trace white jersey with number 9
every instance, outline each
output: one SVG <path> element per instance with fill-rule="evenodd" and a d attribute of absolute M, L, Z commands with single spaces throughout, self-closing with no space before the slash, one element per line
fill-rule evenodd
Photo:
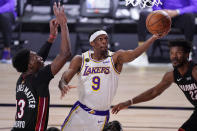
<path fill-rule="evenodd" d="M 97 110 L 109 110 L 110 107 L 113 99 L 116 93 L 117 88 L 118 86 L 118 82 L 119 72 L 117 71 L 116 70 L 114 66 L 112 56 L 111 58 L 112 52 L 108 51 L 109 57 L 106 58 L 106 59 L 98 61 L 92 59 L 91 56 L 92 51 L 88 51 L 82 54 L 82 65 L 80 73 L 78 74 L 79 84 L 78 88 L 79 92 L 79 101 L 83 104 L 92 109 Z"/>

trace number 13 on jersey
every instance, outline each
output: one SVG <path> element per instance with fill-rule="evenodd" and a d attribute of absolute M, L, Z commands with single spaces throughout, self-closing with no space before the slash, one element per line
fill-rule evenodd
<path fill-rule="evenodd" d="M 98 91 L 100 88 L 100 77 L 96 76 L 95 75 L 92 79 L 92 87 L 93 91 Z"/>

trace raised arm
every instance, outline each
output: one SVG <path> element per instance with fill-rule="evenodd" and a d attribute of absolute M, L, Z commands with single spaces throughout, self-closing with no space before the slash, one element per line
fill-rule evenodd
<path fill-rule="evenodd" d="M 60 81 L 59 82 L 59 88 L 61 91 L 61 95 L 62 97 L 67 93 L 70 88 L 73 88 L 73 86 L 69 86 L 68 84 L 70 81 L 74 76 L 74 75 L 80 71 L 82 61 L 82 57 L 78 55 L 76 56 L 72 59 L 72 60 L 68 69 L 68 70 L 65 71 L 62 76 Z"/>
<path fill-rule="evenodd" d="M 38 55 L 42 57 L 44 61 L 45 61 L 48 56 L 50 50 L 52 45 L 55 40 L 58 33 L 57 29 L 58 25 L 57 21 L 55 20 L 57 19 L 52 19 L 50 22 L 50 34 L 48 39 L 44 45 L 42 45 L 42 46 L 38 52 Z"/>
<path fill-rule="evenodd" d="M 59 53 L 53 61 L 51 65 L 51 70 L 53 75 L 56 75 L 66 62 L 71 55 L 70 40 L 69 35 L 69 31 L 67 25 L 67 19 L 65 13 L 64 15 L 64 11 L 63 7 L 60 6 L 60 4 L 58 4 L 58 8 L 56 4 L 54 4 L 54 13 L 56 17 L 57 21 L 60 26 L 61 30 L 61 42 L 60 49 Z"/>
<path fill-rule="evenodd" d="M 121 110 L 127 108 L 131 105 L 147 101 L 151 100 L 158 96 L 172 84 L 174 80 L 173 76 L 173 72 L 167 72 L 162 79 L 161 82 L 154 87 L 150 89 L 149 89 L 141 94 L 135 97 L 131 100 L 126 101 L 118 104 L 119 105 L 114 106 L 112 110 L 112 113 L 116 114 Z"/>
<path fill-rule="evenodd" d="M 115 65 L 122 65 L 124 63 L 133 61 L 135 59 L 148 49 L 153 42 L 159 38 L 159 36 L 153 35 L 153 36 L 146 41 L 145 41 L 143 45 L 137 47 L 136 49 L 132 50 L 120 50 L 115 53 L 113 57 L 113 58 Z"/>

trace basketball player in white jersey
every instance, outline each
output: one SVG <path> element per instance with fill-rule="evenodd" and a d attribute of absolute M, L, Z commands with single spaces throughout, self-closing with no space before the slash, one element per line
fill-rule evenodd
<path fill-rule="evenodd" d="M 154 35 L 150 38 L 142 45 L 138 47 L 134 50 L 120 50 L 113 53 L 108 50 L 108 37 L 107 33 L 103 30 L 98 30 L 91 34 L 89 41 L 94 51 L 88 51 L 80 55 L 75 56 L 71 61 L 70 65 L 67 71 L 64 72 L 61 79 L 59 83 L 59 87 L 61 91 L 63 97 L 67 92 L 70 88 L 68 84 L 75 74 L 77 74 L 79 81 L 78 89 L 79 95 L 79 100 L 75 103 L 66 119 L 63 124 L 61 130 L 68 131 L 101 131 L 106 123 L 108 122 L 109 118 L 109 111 L 111 104 L 116 92 L 118 85 L 118 78 L 123 66 L 123 63 L 130 62 L 132 61 L 146 51 L 151 44 L 157 39 L 162 36 Z"/>

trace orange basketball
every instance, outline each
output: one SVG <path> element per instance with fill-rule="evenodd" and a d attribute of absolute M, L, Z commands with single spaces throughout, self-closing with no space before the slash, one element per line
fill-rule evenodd
<path fill-rule="evenodd" d="M 157 34 L 162 35 L 162 34 L 170 31 L 171 27 L 171 19 L 169 15 L 164 11 L 160 10 L 156 10 L 158 11 L 154 11 L 149 14 L 146 20 L 146 26 L 149 32 L 153 34 Z"/>

